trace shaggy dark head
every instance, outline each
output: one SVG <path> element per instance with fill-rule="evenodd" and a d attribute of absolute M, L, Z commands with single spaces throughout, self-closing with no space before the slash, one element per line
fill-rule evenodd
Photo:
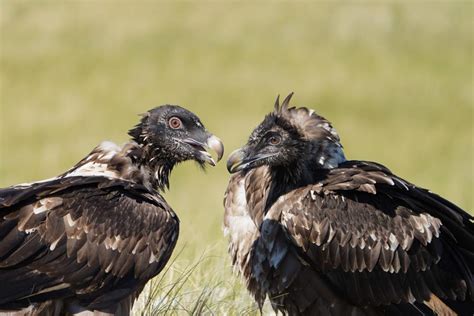
<path fill-rule="evenodd" d="M 213 149 L 217 154 L 217 162 L 222 158 L 224 148 L 222 143 L 218 138 L 207 131 L 198 117 L 193 113 L 177 105 L 164 105 L 155 108 L 144 114 L 139 124 L 129 131 L 129 134 L 135 142 L 139 144 L 142 149 L 141 159 L 141 163 L 155 170 L 154 178 L 166 177 L 161 182 L 167 183 L 167 178 L 169 173 L 175 164 L 188 160 L 194 160 L 203 166 L 207 163 L 213 166 L 217 163 L 206 149 Z"/>
<path fill-rule="evenodd" d="M 290 93 L 280 106 L 278 97 L 275 103 L 274 111 L 266 116 L 264 120 L 252 133 L 247 144 L 242 148 L 233 152 L 228 159 L 227 166 L 230 173 L 254 168 L 263 165 L 267 165 L 271 167 L 280 167 L 302 172 L 306 169 L 322 168 L 326 169 L 335 167 L 345 159 L 339 137 L 330 122 L 305 107 L 295 108 L 288 108 L 289 102 L 294 93 Z"/>

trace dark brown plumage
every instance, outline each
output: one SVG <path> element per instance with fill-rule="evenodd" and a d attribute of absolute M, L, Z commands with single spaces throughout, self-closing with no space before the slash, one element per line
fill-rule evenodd
<path fill-rule="evenodd" d="M 158 274 L 168 261 L 178 238 L 179 222 L 177 216 L 158 191 L 168 186 L 168 176 L 174 165 L 182 161 L 192 159 L 201 164 L 207 163 L 216 164 L 204 147 L 211 147 L 217 151 L 219 160 L 223 151 L 222 143 L 207 131 L 195 115 L 181 107 L 168 105 L 156 108 L 145 114 L 140 124 L 130 131 L 133 140 L 121 147 L 107 141 L 101 144 L 69 171 L 55 178 L 39 182 L 0 189 L 0 285 L 0 314 L 8 310 L 11 314 L 26 315 L 64 315 L 69 314 L 128 315 L 134 301 L 148 280 Z"/>
<path fill-rule="evenodd" d="M 261 307 L 267 297 L 274 309 L 293 315 L 470 315 L 474 310 L 474 283 L 472 273 L 474 266 L 474 226 L 472 216 L 439 196 L 399 178 L 384 166 L 371 162 L 346 160 L 336 132 L 329 122 L 306 108 L 287 108 L 291 95 L 280 106 L 278 100 L 274 112 L 268 115 L 252 134 L 247 145 L 230 155 L 227 166 L 232 174 L 225 198 L 225 230 L 230 238 L 229 248 L 234 267 L 243 277 L 249 290 Z"/>

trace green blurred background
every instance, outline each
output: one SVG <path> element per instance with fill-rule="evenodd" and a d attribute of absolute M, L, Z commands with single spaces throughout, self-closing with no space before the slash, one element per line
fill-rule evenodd
<path fill-rule="evenodd" d="M 26 2 L 2 1 L 0 5 L 1 37 L 0 187 L 50 177 L 69 168 L 104 139 L 122 143 L 127 140 L 127 130 L 139 120 L 138 114 L 163 103 L 180 104 L 197 113 L 208 128 L 225 142 L 227 154 L 245 142 L 250 132 L 272 108 L 276 95 L 296 91 L 292 104 L 309 106 L 333 122 L 340 134 L 348 158 L 371 160 L 385 164 L 400 176 L 440 194 L 469 211 L 473 208 L 473 1 L 402 3 L 373 2 L 369 3 L 278 2 L 274 3 L 230 2 L 181 2 L 177 3 L 73 1 Z M 228 177 L 224 163 L 203 173 L 190 162 L 176 168 L 172 176 L 170 191 L 164 195 L 181 218 L 182 226 L 178 248 L 182 250 L 164 282 L 175 280 L 200 258 L 204 258 L 179 290 L 181 300 L 171 313 L 193 314 L 188 308 L 199 293 L 209 292 L 202 313 L 233 314 L 254 313 L 250 298 L 232 275 L 222 231 L 222 201 Z"/>

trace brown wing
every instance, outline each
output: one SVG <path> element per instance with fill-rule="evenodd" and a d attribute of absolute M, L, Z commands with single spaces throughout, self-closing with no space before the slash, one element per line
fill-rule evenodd
<path fill-rule="evenodd" d="M 353 162 L 350 166 L 331 170 L 320 183 L 295 190 L 279 198 L 266 215 L 261 228 L 261 236 L 258 240 L 254 269 L 257 278 L 266 284 L 266 290 L 272 295 L 290 292 L 299 292 L 295 288 L 313 286 L 311 290 L 300 291 L 298 295 L 293 295 L 300 310 L 309 306 L 317 300 L 316 285 L 296 284 L 319 278 L 319 283 L 324 283 L 326 299 L 329 303 L 339 297 L 346 297 L 354 305 L 379 305 L 429 301 L 431 293 L 444 300 L 473 301 L 472 257 L 474 245 L 472 219 L 467 213 L 441 198 L 425 190 L 416 187 L 391 174 L 386 168 L 375 164 Z"/>
<path fill-rule="evenodd" d="M 76 297 L 81 305 L 93 309 L 102 309 L 112 305 L 131 294 L 162 269 L 168 260 L 177 240 L 179 223 L 174 213 L 158 194 L 152 194 L 143 187 L 124 181 L 111 180 L 100 177 L 71 177 L 57 179 L 24 187 L 13 187 L 0 190 L 0 281 L 4 286 L 0 287 L 0 309 L 20 308 L 35 302 L 56 298 Z"/>

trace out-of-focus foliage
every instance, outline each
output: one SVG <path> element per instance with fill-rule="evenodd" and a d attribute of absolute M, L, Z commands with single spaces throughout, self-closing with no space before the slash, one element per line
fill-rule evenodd
<path fill-rule="evenodd" d="M 440 194 L 468 210 L 473 208 L 473 2 L 375 3 L 371 4 L 287 3 L 219 2 L 180 3 L 72 1 L 27 2 L 1 1 L 0 6 L 0 73 L 0 186 L 51 177 L 70 167 L 102 140 L 127 141 L 126 131 L 139 120 L 137 115 L 156 105 L 171 103 L 183 105 L 198 114 L 209 129 L 224 140 L 228 153 L 245 142 L 251 131 L 271 109 L 275 96 L 295 91 L 294 105 L 308 105 L 333 122 L 340 134 L 348 158 L 372 160 L 385 164 L 400 176 Z M 182 314 L 211 313 L 256 313 L 251 299 L 231 274 L 230 263 L 226 255 L 226 242 L 221 232 L 223 194 L 228 178 L 224 163 L 203 173 L 190 162 L 177 168 L 172 176 L 171 190 L 164 195 L 182 219 L 182 227 L 178 248 L 183 250 L 157 288 L 161 289 L 147 310 Z M 171 290 L 173 301 L 158 299 L 173 282 L 183 284 Z"/>

